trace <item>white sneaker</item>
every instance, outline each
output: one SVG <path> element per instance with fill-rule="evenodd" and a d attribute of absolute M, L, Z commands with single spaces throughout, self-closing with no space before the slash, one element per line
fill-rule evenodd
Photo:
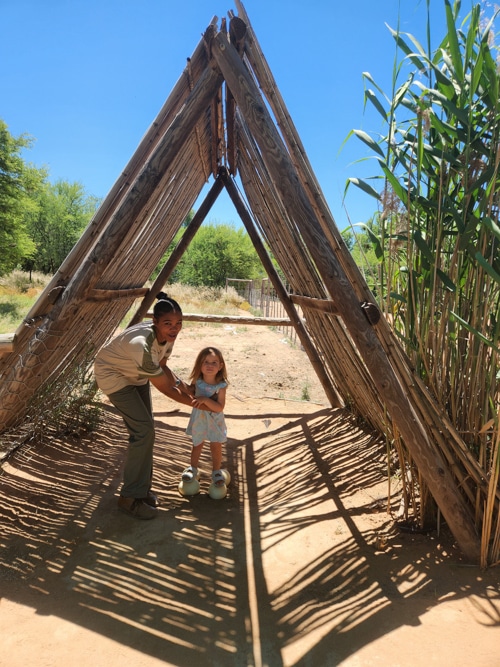
<path fill-rule="evenodd" d="M 215 486 L 220 487 L 225 486 L 226 484 L 225 478 L 223 473 L 220 469 L 212 472 L 212 480 Z"/>
<path fill-rule="evenodd" d="M 200 472 L 199 472 L 198 468 L 197 468 L 193 466 L 189 466 L 183 471 L 182 476 L 182 481 L 186 482 L 190 482 L 194 480 L 194 479 L 198 480 L 200 476 Z"/>

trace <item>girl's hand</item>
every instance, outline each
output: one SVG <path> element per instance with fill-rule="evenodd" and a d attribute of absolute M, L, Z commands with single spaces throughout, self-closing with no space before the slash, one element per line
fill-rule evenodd
<path fill-rule="evenodd" d="M 205 397 L 194 397 L 192 403 L 194 407 L 199 408 L 207 405 Z"/>
<path fill-rule="evenodd" d="M 194 407 L 210 411 L 211 412 L 222 412 L 224 407 L 225 406 L 218 401 L 211 397 L 196 397 L 193 401 L 193 405 Z M 220 391 L 225 391 L 224 389 Z"/>

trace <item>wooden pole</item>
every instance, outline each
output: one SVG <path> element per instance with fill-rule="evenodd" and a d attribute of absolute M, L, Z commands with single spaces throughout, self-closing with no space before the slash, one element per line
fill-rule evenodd
<path fill-rule="evenodd" d="M 201 314 L 189 313 L 183 313 L 183 321 L 198 322 L 213 324 L 215 323 L 220 324 L 249 325 L 266 326 L 292 326 L 291 321 L 287 318 L 252 317 L 248 316 L 220 315 Z M 149 312 L 147 317 L 152 317 L 153 312 Z"/>
<path fill-rule="evenodd" d="M 293 303 L 307 309 L 309 308 L 317 310 L 335 315 L 339 314 L 334 302 L 330 300 L 313 298 L 307 296 L 291 294 L 290 298 Z"/>
<path fill-rule="evenodd" d="M 250 215 L 235 185 L 225 169 L 220 169 L 220 175 L 228 193 L 250 237 L 262 263 L 279 297 L 304 348 L 332 406 L 337 407 L 343 407 L 343 403 L 325 371 L 324 366 L 311 339 L 290 298 L 256 230 Z"/>
<path fill-rule="evenodd" d="M 5 334 L 0 334 L 0 356 L 2 355 L 11 353 L 14 349 L 16 341 L 16 333 L 7 333 Z"/>
<path fill-rule="evenodd" d="M 221 180 L 217 178 L 208 193 L 203 202 L 188 226 L 179 242 L 157 277 L 153 285 L 149 291 L 145 296 L 138 309 L 128 326 L 129 328 L 143 320 L 156 297 L 156 295 L 163 287 L 194 237 L 223 188 L 223 184 Z"/>
<path fill-rule="evenodd" d="M 88 299 L 90 301 L 100 302 L 105 301 L 111 301 L 122 298 L 138 298 L 145 295 L 149 290 L 146 288 L 131 288 L 129 289 L 94 289 L 89 292 Z"/>
<path fill-rule="evenodd" d="M 326 235 L 333 247 L 337 249 L 339 259 L 360 300 L 374 301 L 373 297 L 351 255 L 347 250 L 343 238 L 335 226 L 334 220 L 306 154 L 305 150 L 288 111 L 242 4 L 239 0 L 235 0 L 239 18 L 244 20 L 246 26 L 245 55 L 248 59 L 259 86 L 267 100 L 296 165 L 299 177 Z M 402 382 L 406 386 L 414 404 L 419 406 L 420 417 L 434 435 L 434 441 L 446 457 L 450 458 L 449 451 L 453 451 L 453 461 L 456 454 L 463 466 L 450 464 L 452 473 L 461 489 L 472 499 L 475 492 L 472 487 L 481 489 L 482 495 L 486 496 L 483 470 L 449 421 L 445 411 L 435 403 L 428 389 L 414 372 L 411 364 L 402 348 L 393 344 L 393 333 L 387 321 L 382 318 L 377 329 L 377 335 Z M 472 503 L 478 507 L 482 501 L 476 498 Z"/>
<path fill-rule="evenodd" d="M 213 38 L 211 51 L 259 147 L 270 178 L 279 197 L 297 226 L 325 284 L 366 366 L 406 444 L 464 554 L 477 563 L 479 559 L 480 544 L 470 512 L 439 452 L 432 445 L 425 430 L 396 375 L 372 327 L 363 313 L 356 295 L 325 235 L 294 168 L 293 164 L 254 81 L 235 49 L 223 34 L 217 33 Z"/>

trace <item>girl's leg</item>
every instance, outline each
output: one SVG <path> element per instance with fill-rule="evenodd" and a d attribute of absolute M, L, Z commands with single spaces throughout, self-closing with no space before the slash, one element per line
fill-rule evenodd
<path fill-rule="evenodd" d="M 203 447 L 203 442 L 197 446 L 193 446 L 191 451 L 190 466 L 183 471 L 182 476 L 182 480 L 185 482 L 189 482 L 196 478 L 199 479 L 198 467 L 199 461 Z"/>
<path fill-rule="evenodd" d="M 213 471 L 220 470 L 222 465 L 222 443 L 218 442 L 210 442 L 210 446 L 212 459 L 212 467 Z"/>
<path fill-rule="evenodd" d="M 121 496 L 129 498 L 146 498 L 150 488 L 153 462 L 153 447 L 155 439 L 154 421 L 151 409 L 151 403 L 149 395 L 149 384 L 144 387 L 128 386 L 121 390 L 110 395 L 109 398 L 122 417 L 129 433 L 129 445 L 125 464 Z"/>
<path fill-rule="evenodd" d="M 225 487 L 225 479 L 221 470 L 222 462 L 222 443 L 218 442 L 211 442 L 210 444 L 212 459 L 212 479 L 215 486 L 220 487 Z"/>
<path fill-rule="evenodd" d="M 192 447 L 190 463 L 192 467 L 197 468 L 199 463 L 200 458 L 204 443 Z"/>

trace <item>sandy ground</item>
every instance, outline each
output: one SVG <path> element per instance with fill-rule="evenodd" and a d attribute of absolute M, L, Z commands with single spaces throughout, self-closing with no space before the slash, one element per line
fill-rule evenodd
<path fill-rule="evenodd" d="M 162 500 L 158 519 L 142 523 L 116 511 L 126 437 L 120 420 L 105 402 L 102 423 L 92 438 L 70 438 L 17 452 L 2 468 L 0 479 L 1 561 L 0 580 L 1 666 L 48 667 L 91 665 L 95 667 L 152 667 L 156 665 L 234 667 L 418 666 L 441 665 L 496 667 L 500 664 L 500 599 L 498 567 L 484 572 L 464 562 L 445 526 L 437 536 L 400 533 L 387 509 L 387 482 L 383 445 L 342 411 L 330 409 L 304 353 L 291 347 L 279 333 L 260 327 L 204 327 L 189 325 L 181 333 L 171 365 L 185 376 L 199 348 L 214 343 L 224 350 L 231 380 L 226 409 L 229 436 L 225 461 L 232 478 L 227 498 L 215 502 L 208 495 L 208 473 L 202 480 L 202 493 L 189 499 L 178 495 L 179 474 L 189 460 L 189 442 L 184 432 L 189 411 L 159 395 L 154 396 L 157 436 L 154 487 Z M 398 506 L 397 483 L 393 481 L 392 509 Z M 209 472 L 210 462 L 204 454 L 204 469 Z"/>

